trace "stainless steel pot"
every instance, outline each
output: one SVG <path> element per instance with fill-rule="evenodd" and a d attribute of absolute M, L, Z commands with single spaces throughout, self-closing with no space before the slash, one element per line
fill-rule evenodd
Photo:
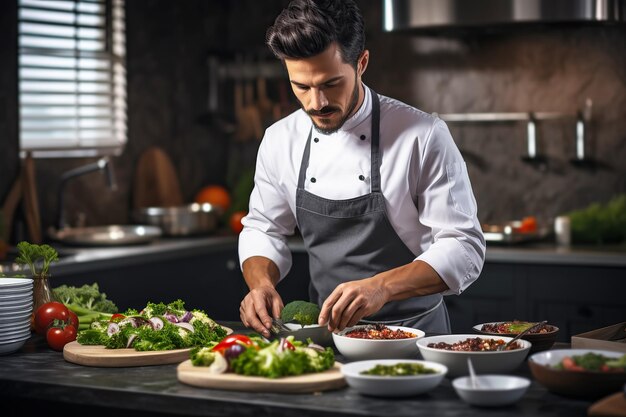
<path fill-rule="evenodd" d="M 140 223 L 158 226 L 162 229 L 164 235 L 173 236 L 183 236 L 203 234 L 209 234 L 216 230 L 221 212 L 218 208 L 207 203 L 203 204 L 193 203 L 185 206 L 165 207 L 147 207 L 136 209 L 133 213 L 134 220 Z"/>

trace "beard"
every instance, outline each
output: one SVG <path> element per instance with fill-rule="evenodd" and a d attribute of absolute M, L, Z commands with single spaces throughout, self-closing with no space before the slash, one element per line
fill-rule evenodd
<path fill-rule="evenodd" d="M 355 76 L 355 86 L 353 90 L 347 110 L 335 124 L 331 124 L 331 119 L 322 117 L 319 124 L 311 117 L 311 120 L 315 128 L 319 133 L 327 135 L 334 133 L 340 129 L 352 114 L 358 103 L 359 93 L 358 95 L 359 84 L 356 80 L 356 73 Z M 341 110 L 333 106 L 327 106 L 319 110 L 306 110 L 300 101 L 301 107 L 309 116 L 319 116 L 331 112 L 337 112 Z"/>

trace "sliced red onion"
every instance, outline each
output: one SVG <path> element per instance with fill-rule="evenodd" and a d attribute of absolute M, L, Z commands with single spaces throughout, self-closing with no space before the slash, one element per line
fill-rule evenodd
<path fill-rule="evenodd" d="M 319 352 L 325 352 L 325 348 L 320 345 L 314 343 L 310 343 L 307 347 Z"/>
<path fill-rule="evenodd" d="M 172 323 L 178 323 L 179 321 L 178 317 L 175 315 L 171 313 L 165 313 L 164 316 L 165 319 Z"/>
<path fill-rule="evenodd" d="M 107 328 L 107 335 L 110 336 L 111 336 L 119 332 L 120 332 L 120 326 L 116 323 L 109 323 L 108 327 Z"/>
<path fill-rule="evenodd" d="M 178 326 L 187 330 L 191 332 L 194 332 L 193 324 L 192 326 L 190 323 L 184 322 L 180 322 L 178 323 L 174 323 L 174 325 Z"/>
<path fill-rule="evenodd" d="M 160 330 L 163 328 L 164 324 L 162 320 L 158 317 L 153 317 L 149 319 L 149 320 L 154 330 Z"/>
<path fill-rule="evenodd" d="M 127 342 L 126 347 L 126 348 L 130 348 L 135 340 L 137 336 L 136 334 L 131 334 Z"/>
<path fill-rule="evenodd" d="M 193 318 L 193 314 L 189 311 L 186 311 L 182 317 L 181 317 L 180 321 L 184 322 L 188 322 Z"/>
<path fill-rule="evenodd" d="M 282 353 L 285 349 L 285 343 L 286 339 L 282 337 L 281 337 L 278 344 L 277 351 L 278 353 Z"/>

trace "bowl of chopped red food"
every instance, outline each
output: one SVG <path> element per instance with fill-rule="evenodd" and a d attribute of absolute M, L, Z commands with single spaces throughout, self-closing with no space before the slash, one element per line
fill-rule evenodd
<path fill-rule="evenodd" d="M 499 347 L 509 342 L 513 338 L 504 336 L 492 337 L 477 336 L 470 334 L 452 334 L 426 337 L 419 339 L 416 343 L 422 357 L 426 360 L 441 363 L 448 367 L 448 377 L 454 377 L 468 375 L 469 373 L 467 362 L 467 357 L 471 359 L 476 372 L 482 374 L 492 374 L 507 373 L 513 371 L 521 365 L 528 354 L 532 343 L 521 339 L 514 342 L 505 350 L 499 351 Z"/>
<path fill-rule="evenodd" d="M 513 337 L 535 324 L 534 322 L 516 320 L 510 321 L 484 323 L 473 326 L 474 330 L 479 333 L 489 335 Z M 550 349 L 554 345 L 559 331 L 558 327 L 546 323 L 532 330 L 521 338 L 532 343 L 530 354 Z"/>
<path fill-rule="evenodd" d="M 596 399 L 620 391 L 626 382 L 626 354 L 614 351 L 590 349 L 557 349 L 533 354 L 529 357 L 528 362 L 531 372 L 535 379 L 550 391 L 564 396 L 585 399 Z"/>
<path fill-rule="evenodd" d="M 332 334 L 334 344 L 338 351 L 346 358 L 350 360 L 389 359 L 418 359 L 418 350 L 416 344 L 417 340 L 425 336 L 424 332 L 418 329 L 406 327 L 380 324 L 368 324 L 354 326 Z"/>

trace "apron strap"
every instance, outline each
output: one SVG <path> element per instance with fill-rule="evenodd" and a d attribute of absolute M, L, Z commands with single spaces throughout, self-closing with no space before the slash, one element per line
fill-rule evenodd
<path fill-rule="evenodd" d="M 306 170 L 308 166 L 309 157 L 310 153 L 310 146 L 312 134 L 313 127 L 311 127 L 305 147 L 302 158 L 298 180 L 297 189 L 304 189 L 304 184 L 306 176 Z"/>
<path fill-rule="evenodd" d="M 374 91 L 370 89 L 372 99 L 371 128 L 372 141 L 371 146 L 371 192 L 374 193 L 381 193 L 380 161 L 379 141 L 380 135 L 380 111 L 378 94 Z"/>

